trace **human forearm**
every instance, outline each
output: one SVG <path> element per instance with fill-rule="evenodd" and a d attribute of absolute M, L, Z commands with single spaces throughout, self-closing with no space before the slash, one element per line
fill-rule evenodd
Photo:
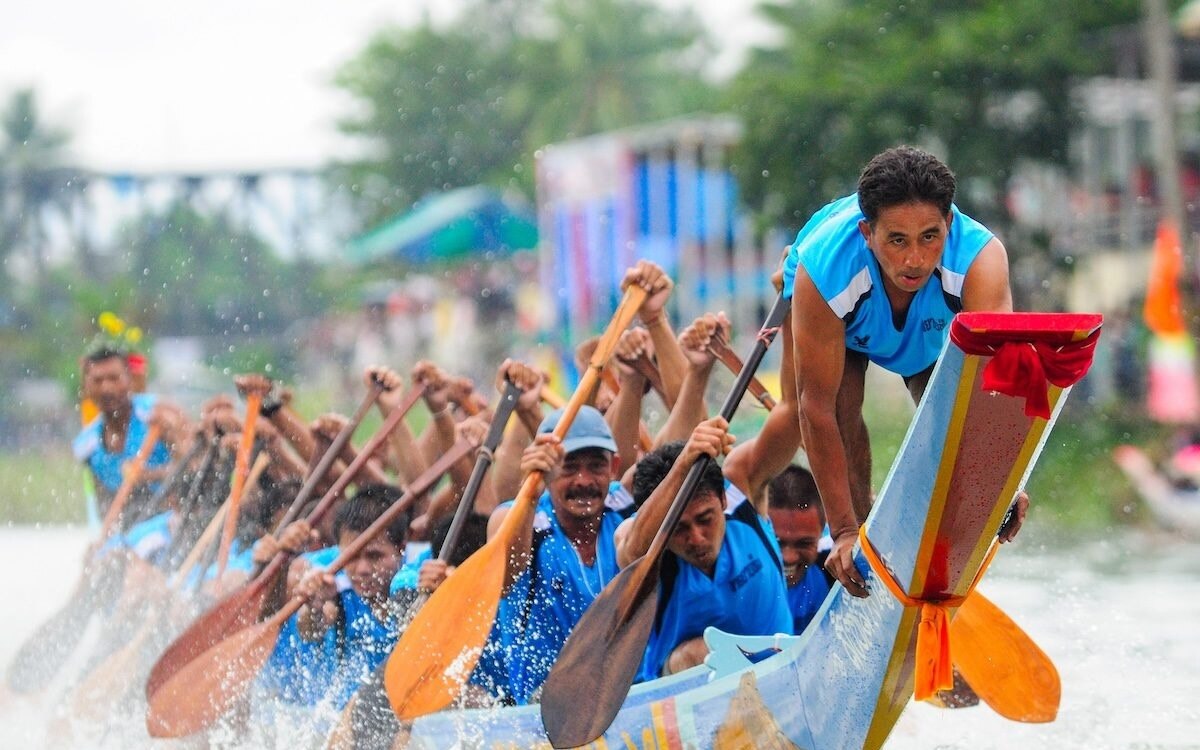
<path fill-rule="evenodd" d="M 618 565 L 624 567 L 645 554 L 648 550 L 663 521 L 672 502 L 682 485 L 688 471 L 695 460 L 684 451 L 677 459 L 671 469 L 642 505 L 630 523 L 628 532 L 618 541 L 617 550 Z"/>
<path fill-rule="evenodd" d="M 665 399 L 669 408 L 673 408 L 679 397 L 688 368 L 687 360 L 664 312 L 656 318 L 643 322 L 649 332 L 655 355 L 655 360 L 661 376 Z"/>
<path fill-rule="evenodd" d="M 655 438 L 655 448 L 676 440 L 686 439 L 697 425 L 708 417 L 707 405 L 705 399 L 705 393 L 713 366 L 711 362 L 703 366 L 689 365 L 678 398 L 663 427 Z"/>
<path fill-rule="evenodd" d="M 605 419 L 609 426 L 618 449 L 618 454 L 622 466 L 631 466 L 638 460 L 639 430 L 642 403 L 646 380 L 638 373 L 626 373 L 621 379 L 620 390 L 605 415 Z"/>
<path fill-rule="evenodd" d="M 835 538 L 844 533 L 856 531 L 858 526 L 851 499 L 848 463 L 834 408 L 822 408 L 822 404 L 807 404 L 802 396 L 800 414 L 800 429 L 807 451 L 811 471 L 819 492 L 831 532 Z"/>
<path fill-rule="evenodd" d="M 267 418 L 276 428 L 285 440 L 289 442 L 303 460 L 309 461 L 317 449 L 315 443 L 306 423 L 294 412 L 288 406 L 284 405 L 269 414 Z"/>

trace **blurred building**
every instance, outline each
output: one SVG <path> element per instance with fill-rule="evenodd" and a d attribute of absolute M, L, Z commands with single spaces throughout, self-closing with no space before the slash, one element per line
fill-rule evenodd
<path fill-rule="evenodd" d="M 741 137 L 741 124 L 732 116 L 696 116 L 600 134 L 544 147 L 536 159 L 541 287 L 549 295 L 542 324 L 549 339 L 568 355 L 579 341 L 598 332 L 612 315 L 621 295 L 619 285 L 626 269 L 642 258 L 660 263 L 677 282 L 671 310 L 676 323 L 686 323 L 705 311 L 725 310 L 739 331 L 757 330 L 773 295 L 768 279 L 787 240 L 781 233 L 765 243 L 752 234 L 750 222 L 739 202 L 738 186 L 730 168 L 730 153 Z M 572 371 L 571 356 L 564 357 L 564 366 Z"/>

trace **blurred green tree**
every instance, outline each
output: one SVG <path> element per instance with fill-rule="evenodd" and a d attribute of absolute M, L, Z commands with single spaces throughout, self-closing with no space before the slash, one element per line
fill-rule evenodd
<path fill-rule="evenodd" d="M 13 253 L 25 252 L 34 274 L 34 289 L 41 290 L 47 276 L 46 240 L 41 219 L 43 210 L 52 205 L 61 205 L 70 181 L 62 168 L 70 136 L 65 129 L 46 122 L 41 113 L 35 92 L 25 87 L 12 93 L 0 114 L 0 260 L 6 267 Z"/>
<path fill-rule="evenodd" d="M 671 12 L 644 0 L 473 0 L 453 25 L 440 30 L 427 21 L 414 28 L 385 28 L 337 72 L 335 82 L 355 103 L 354 112 L 339 123 L 341 131 L 366 145 L 364 158 L 335 166 L 331 173 L 339 189 L 350 191 L 366 224 L 402 211 L 426 194 L 481 182 L 533 192 L 532 156 L 536 149 L 553 141 L 650 121 L 696 109 L 713 100 L 712 90 L 700 78 L 705 50 L 701 28 L 689 11 Z"/>
<path fill-rule="evenodd" d="M 782 34 L 778 46 L 755 51 L 729 88 L 727 101 L 747 126 L 738 163 L 745 198 L 771 222 L 797 227 L 829 199 L 852 191 L 859 170 L 870 155 L 900 142 L 935 148 L 960 176 L 960 203 L 981 219 L 1002 224 L 1008 218 L 1003 204 L 1006 183 L 1021 158 L 1066 164 L 1068 137 L 1078 116 L 1070 91 L 1073 80 L 1101 66 L 1094 31 L 1138 20 L 1138 0 L 1077 4 L 1048 4 L 1034 0 L 979 0 L 974 2 L 859 0 L 783 0 L 762 5 L 760 10 Z"/>

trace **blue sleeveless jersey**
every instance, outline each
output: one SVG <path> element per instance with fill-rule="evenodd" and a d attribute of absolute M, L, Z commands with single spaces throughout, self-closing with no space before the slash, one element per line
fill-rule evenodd
<path fill-rule="evenodd" d="M 136 455 L 148 430 L 148 423 L 156 398 L 151 394 L 135 394 L 131 397 L 132 411 L 124 445 L 120 453 L 109 453 L 104 446 L 103 435 L 104 415 L 100 414 L 79 433 L 72 443 L 72 449 L 76 459 L 87 464 L 99 482 L 111 492 L 116 492 L 122 481 L 121 466 Z M 163 466 L 170 462 L 170 455 L 165 443 L 158 441 L 147 461 L 148 469 Z"/>
<path fill-rule="evenodd" d="M 423 562 L 433 557 L 431 548 L 427 547 L 419 552 L 411 559 L 407 559 L 391 581 L 389 591 L 393 596 L 402 589 L 416 589 L 418 584 L 420 567 Z"/>
<path fill-rule="evenodd" d="M 398 640 L 399 632 L 395 618 L 390 616 L 385 622 L 380 620 L 367 602 L 352 589 L 348 588 L 339 593 L 343 613 L 341 653 L 329 695 L 333 706 L 338 709 L 343 708 L 376 668 L 386 660 Z"/>
<path fill-rule="evenodd" d="M 171 541 L 170 522 L 175 512 L 167 511 L 135 524 L 125 533 L 113 533 L 104 543 L 98 553 L 108 552 L 117 549 L 128 549 L 142 559 L 156 566 L 163 562 L 162 558 Z"/>
<path fill-rule="evenodd" d="M 530 565 L 501 600 L 496 625 L 472 681 L 496 693 L 491 682 L 500 682 L 498 672 L 503 671 L 508 686 L 500 694 L 520 704 L 526 704 L 545 680 L 569 634 L 584 612 L 618 571 L 614 534 L 632 506 L 632 499 L 618 483 L 612 483 L 596 542 L 596 558 L 591 566 L 584 564 L 555 516 L 549 493 L 545 491 L 539 500 L 534 521 L 534 554 Z"/>
<path fill-rule="evenodd" d="M 339 649 L 337 629 L 331 628 L 320 642 L 307 641 L 300 634 L 297 626 L 298 618 L 294 615 L 284 622 L 272 653 L 259 676 L 259 687 L 271 697 L 290 704 L 309 706 L 317 704 L 330 691 L 338 667 Z M 325 567 L 337 557 L 340 548 L 336 546 L 300 555 L 316 567 Z"/>
<path fill-rule="evenodd" d="M 793 620 L 793 634 L 800 635 L 821 607 L 830 590 L 830 586 L 827 577 L 817 564 L 808 565 L 804 578 L 794 586 L 789 586 L 787 590 L 787 601 Z"/>
<path fill-rule="evenodd" d="M 769 635 L 792 632 L 792 618 L 787 606 L 783 574 L 762 533 L 749 525 L 758 519 L 743 522 L 727 515 L 725 534 L 712 578 L 669 552 L 679 568 L 665 602 L 660 601 L 659 613 L 638 674 L 638 681 L 648 681 L 659 677 L 672 650 L 684 641 L 701 636 L 706 627 L 712 626 L 738 635 Z"/>
<path fill-rule="evenodd" d="M 952 317 L 962 309 L 962 288 L 967 271 L 984 246 L 994 237 L 990 230 L 952 206 L 953 215 L 940 264 L 929 281 L 915 295 L 902 328 L 897 331 L 877 261 L 857 227 L 864 218 L 854 194 L 832 202 L 813 215 L 796 236 L 784 264 L 784 297 L 792 297 L 797 269 L 801 265 L 827 303 L 846 326 L 846 348 L 864 353 L 876 364 L 904 376 L 915 375 L 932 365 L 940 355 Z"/>

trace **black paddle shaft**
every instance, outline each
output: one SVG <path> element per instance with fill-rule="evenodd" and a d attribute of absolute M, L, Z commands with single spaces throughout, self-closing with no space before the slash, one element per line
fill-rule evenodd
<path fill-rule="evenodd" d="M 743 366 L 720 409 L 719 415 L 727 421 L 732 419 L 770 345 L 777 334 L 790 306 L 790 300 L 781 294 L 777 298 L 756 338 L 755 347 Z M 699 484 L 702 474 L 712 458 L 703 454 L 690 468 L 659 529 L 647 553 L 648 556 L 658 556 L 673 532 L 683 512 Z"/>
<path fill-rule="evenodd" d="M 605 732 L 619 712 L 641 660 L 652 629 L 657 607 L 659 567 L 668 539 L 695 490 L 709 458 L 706 454 L 692 464 L 647 552 L 620 571 L 584 613 L 566 641 L 546 681 L 541 706 L 542 722 L 552 746 L 559 748 L 587 745 Z M 754 351 L 744 365 L 721 408 L 720 415 L 727 420 L 733 416 L 767 350 L 788 311 L 789 301 L 779 296 L 758 335 Z M 576 685 L 588 685 L 588 701 L 580 702 Z"/>
<path fill-rule="evenodd" d="M 449 560 L 452 552 L 456 546 L 463 526 L 474 505 L 474 501 L 487 471 L 494 459 L 494 452 L 502 439 L 504 431 L 521 392 L 520 388 L 506 379 L 506 386 L 495 412 L 487 435 L 478 455 L 467 484 L 439 552 L 438 559 L 444 562 Z"/>

